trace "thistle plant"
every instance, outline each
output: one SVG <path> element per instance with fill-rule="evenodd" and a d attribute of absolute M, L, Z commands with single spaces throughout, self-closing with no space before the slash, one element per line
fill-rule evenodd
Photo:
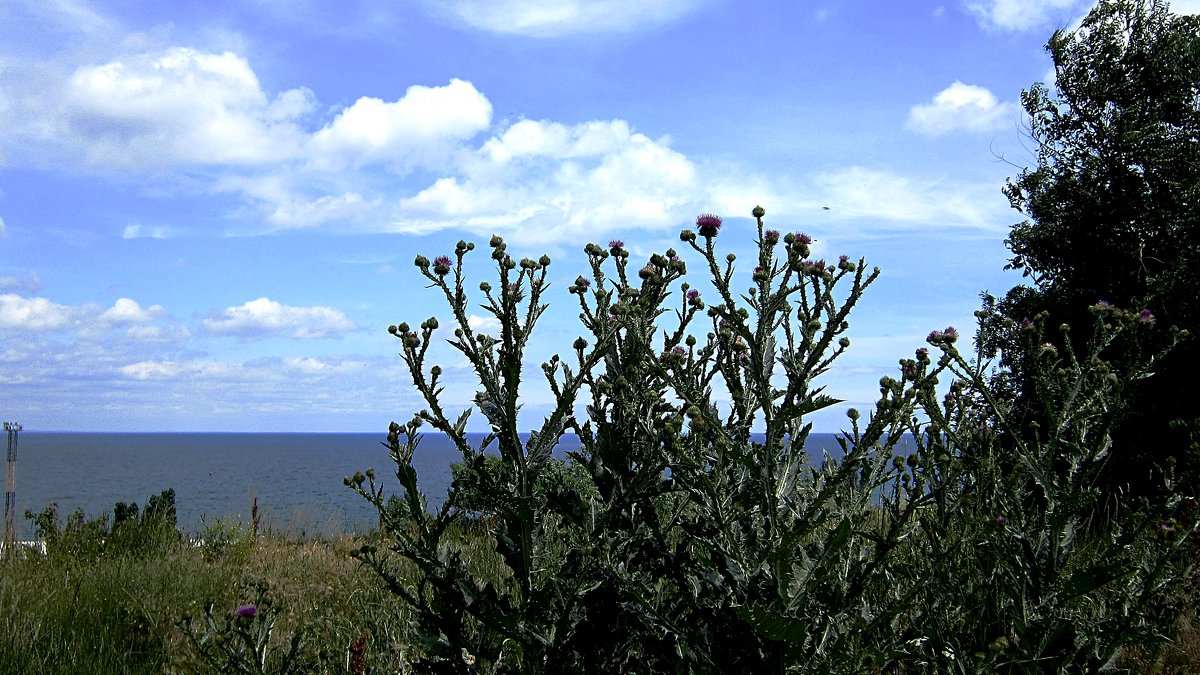
<path fill-rule="evenodd" d="M 389 327 L 425 406 L 404 424 L 392 423 L 387 440 L 403 499 L 390 501 L 373 469 L 346 479 L 346 484 L 377 506 L 386 536 L 354 553 L 415 610 L 420 672 L 873 672 L 909 668 L 970 672 L 1099 667 L 1126 645 L 1155 636 L 1144 610 L 1179 576 L 1182 547 L 1196 523 L 1179 521 L 1187 505 L 1180 498 L 1158 510 L 1131 510 L 1117 498 L 1099 512 L 1094 477 L 1103 464 L 1110 420 L 1122 410 L 1121 382 L 1148 372 L 1158 356 L 1127 350 L 1114 360 L 1108 352 L 1153 323 L 1137 315 L 1119 324 L 1102 317 L 1087 355 L 1041 353 L 1028 377 L 1040 378 L 1053 427 L 1034 432 L 997 392 L 1006 373 L 978 352 L 970 360 L 958 351 L 955 329 L 934 331 L 924 346 L 880 382 L 880 398 L 866 417 L 850 409 L 840 459 L 812 464 L 804 453 L 812 413 L 837 403 L 818 381 L 847 349 L 850 312 L 880 272 L 844 255 L 835 263 L 812 259 L 809 235 L 769 230 L 756 206 L 756 254 L 751 270 L 738 270 L 736 256 L 718 252 L 723 219 L 706 213 L 679 240 L 701 262 L 703 287 L 688 280 L 688 265 L 673 248 L 636 263 L 622 240 L 585 246 L 588 269 L 567 289 L 578 301 L 582 335 L 541 366 L 555 403 L 539 427 L 524 438 L 517 433 L 525 347 L 544 310 L 549 258 L 513 260 L 499 236 L 489 242 L 499 284 L 479 283 L 483 309 L 499 322 L 496 335 L 472 328 L 463 260 L 475 247 L 460 241 L 453 257 L 416 258 L 416 267 L 448 303 L 453 329 L 451 345 L 467 358 L 479 382 L 473 405 L 456 416 L 442 406 L 442 368 L 427 361 L 439 319 Z M 428 513 L 412 462 L 426 425 L 446 436 L 462 455 L 449 493 L 436 513 Z M 467 440 L 467 420 L 476 408 L 492 429 L 477 446 Z M 491 562 L 468 556 L 464 528 L 470 522 Z M 567 433 L 579 439 L 565 464 L 551 453 Z"/>
<path fill-rule="evenodd" d="M 177 622 L 192 647 L 213 672 L 265 675 L 300 673 L 310 672 L 311 665 L 304 661 L 302 652 L 304 645 L 302 632 L 293 632 L 286 650 L 281 652 L 273 639 L 275 625 L 281 610 L 270 597 L 268 586 L 261 581 L 248 584 L 247 592 L 252 599 L 230 610 L 219 620 L 214 615 L 214 607 L 210 604 L 205 609 L 201 626 L 196 626 L 190 616 Z"/>

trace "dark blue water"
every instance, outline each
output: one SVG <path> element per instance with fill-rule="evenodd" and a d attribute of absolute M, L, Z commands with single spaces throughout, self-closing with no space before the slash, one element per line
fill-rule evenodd
<path fill-rule="evenodd" d="M 344 477 L 373 466 L 389 495 L 398 491 L 383 434 L 111 433 L 44 433 L 24 431 L 19 435 L 16 490 L 18 537 L 32 539 L 32 525 L 23 516 L 25 509 L 38 511 L 55 502 L 62 517 L 79 508 L 90 517 L 110 513 L 116 501 L 135 502 L 143 507 L 147 497 L 169 488 L 175 489 L 179 524 L 185 531 L 199 533 L 206 524 L 222 518 L 236 518 L 249 523 L 252 501 L 256 498 L 263 523 L 289 534 L 311 536 L 341 532 L 364 532 L 377 521 L 373 507 L 342 484 Z M 450 464 L 461 458 L 443 435 L 426 434 L 413 460 L 431 507 L 441 502 L 450 481 Z M 842 455 L 833 434 L 813 434 L 805 448 L 818 464 L 825 449 L 835 457 Z M 574 446 L 564 441 L 564 450 Z"/>

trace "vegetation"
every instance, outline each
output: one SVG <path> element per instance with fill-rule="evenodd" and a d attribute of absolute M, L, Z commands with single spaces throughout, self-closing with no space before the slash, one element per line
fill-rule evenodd
<path fill-rule="evenodd" d="M 499 285 L 480 284 L 485 307 L 500 323 L 495 337 L 471 329 L 463 261 L 474 247 L 460 241 L 455 257 L 417 258 L 416 266 L 445 298 L 455 324 L 453 345 L 474 365 L 481 385 L 475 401 L 494 431 L 476 448 L 466 441 L 468 410 L 452 418 L 439 401 L 441 368 L 425 362 L 439 320 L 391 327 L 427 407 L 388 434 L 402 499 L 387 501 L 372 470 L 346 481 L 377 506 L 389 538 L 354 553 L 413 609 L 422 658 L 412 665 L 417 672 L 803 672 L 1095 670 L 1113 664 L 1124 647 L 1160 641 L 1171 618 L 1166 599 L 1184 583 L 1196 510 L 1165 476 L 1165 500 L 1154 509 L 1100 493 L 1100 476 L 1108 461 L 1113 425 L 1126 406 L 1125 385 L 1148 374 L 1164 353 L 1151 348 L 1155 326 L 1143 315 L 1096 303 L 1084 349 L 1050 344 L 1044 316 L 1020 328 L 1023 375 L 1031 379 L 1041 413 L 1032 423 L 996 391 L 1013 373 L 981 352 L 961 353 L 955 328 L 933 331 L 912 359 L 901 359 L 898 377 L 884 377 L 876 409 L 865 417 L 851 409 L 842 460 L 809 468 L 801 450 L 810 428 L 803 417 L 836 402 L 813 383 L 846 348 L 849 312 L 878 273 L 844 256 L 834 265 L 811 259 L 808 235 L 768 230 L 758 206 L 756 264 L 746 293 L 735 291 L 735 258 L 716 251 L 721 219 L 705 214 L 680 239 L 703 259 L 712 305 L 683 279 L 688 266 L 670 249 L 633 268 L 623 241 L 586 247 L 590 270 L 572 285 L 587 336 L 576 339 L 569 360 L 556 355 L 541 367 L 558 406 L 525 441 L 516 433 L 524 348 L 541 312 L 549 259 L 514 261 L 499 237 L 490 242 Z M 449 438 L 464 456 L 448 496 L 437 514 L 428 514 L 411 461 L 426 423 Z M 478 533 L 500 562 L 481 574 L 447 539 L 468 518 L 489 528 Z M 569 471 L 550 452 L 566 432 L 581 439 Z M 916 440 L 917 452 L 901 458 L 894 449 L 906 435 Z M 1004 320 L 980 311 L 981 332 Z M 413 565 L 419 571 L 415 588 L 403 574 Z M 495 443 L 499 458 L 482 454 Z"/>
<path fill-rule="evenodd" d="M 1022 270 L 1033 285 L 1014 288 L 997 304 L 1001 314 L 1017 323 L 1046 311 L 1050 326 L 1066 322 L 1080 328 L 1090 320 L 1087 308 L 1101 300 L 1145 314 L 1151 319 L 1194 332 L 1200 329 L 1200 266 L 1200 240 L 1196 235 L 1200 201 L 1200 17 L 1172 15 L 1163 0 L 1110 0 L 1098 3 L 1076 32 L 1057 31 L 1046 46 L 1056 69 L 1052 87 L 1039 84 L 1022 94 L 1037 162 L 1008 183 L 1005 194 L 1028 219 L 1014 227 L 1006 242 L 1013 254 L 1010 266 Z M 1174 458 L 1176 475 L 1187 486 L 1200 476 L 1200 451 L 1195 434 L 1197 414 L 1184 395 L 1200 374 L 1200 344 L 1183 344 L 1161 363 L 1156 373 L 1129 390 L 1135 400 L 1112 432 L 1120 469 L 1106 480 L 1112 488 L 1159 496 L 1167 457 Z M 1021 358 L 1019 330 L 997 326 L 987 340 L 1011 361 Z M 1015 363 L 1011 394 L 1026 401 L 1028 411 L 1037 408 L 1030 380 L 1018 377 L 1028 369 Z M 1089 333 L 1077 330 L 1073 347 L 1080 350 Z M 1061 348 L 1064 337 L 1053 333 L 1045 337 Z"/>
<path fill-rule="evenodd" d="M 427 673 L 790 672 L 1081 672 L 1194 668 L 1194 636 L 1176 621 L 1194 619 L 1196 533 L 1200 524 L 1184 425 L 1147 413 L 1164 395 L 1162 369 L 1196 368 L 1187 343 L 1196 283 L 1190 260 L 1195 206 L 1196 20 L 1173 18 L 1161 2 L 1112 0 L 1098 4 L 1077 33 L 1056 33 L 1049 46 L 1056 64 L 1058 95 L 1038 86 L 1024 96 L 1040 163 L 1009 184 L 1009 197 L 1034 220 L 1015 227 L 1007 244 L 1035 284 L 981 308 L 973 345 L 951 326 L 934 332 L 881 383 L 872 411 L 848 410 L 840 460 L 810 461 L 803 452 L 811 414 L 838 403 L 818 381 L 848 348 L 851 311 L 879 274 L 860 259 L 813 260 L 808 234 L 768 229 L 763 207 L 753 208 L 756 250 L 748 265 L 720 252 L 723 220 L 705 213 L 673 248 L 634 263 L 623 241 L 586 245 L 586 266 L 568 290 L 580 307 L 580 336 L 540 367 L 555 404 L 533 433 L 518 434 L 529 339 L 546 307 L 549 257 L 515 259 L 499 236 L 488 243 L 497 279 L 468 292 L 464 261 L 475 245 L 459 241 L 453 256 L 416 257 L 416 267 L 446 303 L 455 347 L 472 366 L 479 383 L 473 406 L 459 413 L 443 406 L 443 368 L 429 361 L 439 319 L 390 327 L 425 407 L 386 436 L 399 493 L 389 494 L 373 468 L 344 480 L 379 510 L 381 532 L 355 541 L 287 542 L 234 522 L 213 523 L 197 545 L 178 536 L 172 492 L 159 494 L 144 510 L 118 503 L 112 523 L 75 514 L 62 525 L 54 508 L 32 515 L 47 550 L 13 557 L 0 582 L 0 664 L 14 672 L 416 672 Z M 462 455 L 446 500 L 431 514 L 412 461 L 426 427 L 445 435 Z M 1119 489 L 1138 448 L 1156 453 L 1136 492 Z M 474 446 L 464 432 L 475 410 L 492 432 Z M 471 327 L 475 301 L 497 320 L 492 335 Z M 567 433 L 580 439 L 566 462 L 552 452 Z M 1133 430 L 1164 444 L 1147 448 Z"/>

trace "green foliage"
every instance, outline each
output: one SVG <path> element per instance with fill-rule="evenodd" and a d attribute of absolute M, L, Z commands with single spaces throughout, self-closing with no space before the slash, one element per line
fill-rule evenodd
<path fill-rule="evenodd" d="M 1075 32 L 1057 31 L 1045 47 L 1056 65 L 1053 86 L 1038 84 L 1022 94 L 1037 161 L 1006 185 L 1006 196 L 1029 219 L 1014 226 L 1006 242 L 1013 254 L 1009 267 L 1021 269 L 1035 284 L 1015 288 L 996 306 L 1016 323 L 1047 313 L 1052 326 L 1065 322 L 1077 328 L 1073 348 L 1083 350 L 1090 318 L 1086 309 L 1101 299 L 1136 313 L 1144 309 L 1152 320 L 1196 333 L 1200 328 L 1200 243 L 1195 228 L 1200 212 L 1200 17 L 1172 15 L 1163 0 L 1105 0 L 1098 2 Z M 1200 345 L 1184 345 L 1164 361 L 1158 373 L 1129 392 L 1135 397 L 1128 419 L 1114 431 L 1115 453 L 1122 459 L 1122 469 L 1107 480 L 1114 489 L 1134 488 L 1139 494 L 1151 494 L 1164 481 L 1164 462 L 1172 456 L 1186 485 L 1200 474 L 1200 446 L 1196 445 L 1197 414 L 1183 393 L 1200 377 Z M 1019 328 L 1013 325 L 988 335 L 989 349 L 1000 348 L 1008 361 L 1021 358 Z M 1011 394 L 1026 401 L 1033 416 L 1035 399 L 1022 376 L 1030 367 L 1014 363 L 1017 379 L 1009 383 Z M 1052 333 L 1046 337 L 1061 349 L 1063 337 Z"/>
<path fill-rule="evenodd" d="M 139 514 L 137 503 L 117 502 L 114 506 L 113 520 L 110 526 L 107 513 L 90 520 L 81 509 L 71 513 L 63 525 L 56 504 L 50 504 L 37 514 L 26 509 L 25 518 L 32 521 L 36 535 L 45 545 L 47 555 L 68 560 L 86 562 L 105 556 L 145 556 L 168 552 L 180 544 L 181 536 L 176 526 L 175 489 L 168 489 L 147 499 L 147 508 Z"/>
<path fill-rule="evenodd" d="M 474 403 L 493 429 L 478 448 L 464 433 L 470 409 L 453 418 L 441 405 L 440 366 L 425 363 L 438 319 L 390 327 L 426 407 L 404 425 L 392 423 L 388 438 L 401 498 L 386 497 L 373 469 L 345 481 L 378 508 L 388 536 L 353 553 L 413 608 L 422 655 L 417 672 L 805 672 L 1091 670 L 1110 664 L 1124 646 L 1161 639 L 1165 617 L 1148 612 L 1183 575 L 1185 543 L 1196 527 L 1193 500 L 1177 495 L 1148 509 L 1100 490 L 1114 422 L 1127 404 L 1126 385 L 1144 376 L 1161 358 L 1145 318 L 1101 305 L 1084 348 L 1048 345 L 1043 321 L 1022 332 L 1020 374 L 988 360 L 988 334 L 1004 317 L 981 311 L 981 350 L 966 358 L 953 327 L 929 334 L 931 346 L 900 362 L 900 378 L 882 378 L 878 403 L 866 419 L 850 410 L 850 429 L 839 437 L 845 457 L 812 468 L 803 453 L 809 414 L 837 402 L 816 381 L 848 347 L 848 314 L 878 273 L 844 256 L 835 266 L 810 259 L 809 237 L 766 230 L 761 207 L 755 209 L 758 248 L 749 289 L 736 292 L 735 257 L 715 250 L 720 219 L 704 215 L 680 238 L 702 261 L 712 300 L 684 280 L 688 266 L 671 249 L 632 269 L 623 243 L 585 247 L 589 269 L 572 287 L 586 335 L 541 366 L 557 405 L 527 440 L 517 434 L 523 350 L 540 314 L 549 258 L 514 263 L 498 236 L 490 241 L 500 289 L 481 283 L 485 309 L 499 321 L 498 336 L 477 333 L 468 320 L 463 258 L 475 247 L 460 241 L 455 257 L 415 263 L 448 303 L 455 327 L 452 344 L 473 364 L 480 386 Z M 412 462 L 426 424 L 449 437 L 463 457 L 439 512 L 428 513 Z M 469 519 L 497 565 L 468 564 L 456 535 Z M 1029 379 L 1041 416 L 1030 421 L 1003 391 L 1015 376 Z M 580 448 L 565 467 L 551 452 L 567 432 L 578 436 Z M 910 457 L 894 456 L 905 436 L 917 443 Z M 399 570 L 417 568 L 416 583 Z"/>
<path fill-rule="evenodd" d="M 221 673 L 274 674 L 304 673 L 312 670 L 313 664 L 302 661 L 303 632 L 294 632 L 285 651 L 274 649 L 272 637 L 281 610 L 270 596 L 268 584 L 261 582 L 250 582 L 245 592 L 250 601 L 229 610 L 220 621 L 213 617 L 213 604 L 205 608 L 202 627 L 195 626 L 191 617 L 185 617 L 179 624 L 191 644 L 213 671 Z"/>

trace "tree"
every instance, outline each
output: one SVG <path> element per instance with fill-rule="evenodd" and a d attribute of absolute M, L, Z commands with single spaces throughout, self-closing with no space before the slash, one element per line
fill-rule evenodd
<path fill-rule="evenodd" d="M 1103 0 L 1090 12 L 1076 31 L 1057 30 L 1046 45 L 1055 65 L 1054 90 L 1041 83 L 1022 93 L 1022 103 L 1029 116 L 1030 136 L 1036 146 L 1036 164 L 1008 182 L 1004 194 L 1029 219 L 1014 226 L 1006 243 L 1013 254 L 1009 267 L 1022 270 L 1034 284 L 1013 288 L 998 305 L 1009 324 L 990 345 L 1003 350 L 1010 365 L 1017 357 L 1023 322 L 1044 312 L 1047 326 L 1077 326 L 1073 339 L 1077 349 L 1092 318 L 1088 308 L 1101 301 L 1131 311 L 1147 322 L 1157 322 L 1195 332 L 1200 326 L 1200 124 L 1200 17 L 1172 15 L 1163 0 Z M 1197 419 L 1186 393 L 1200 374 L 1200 350 L 1193 343 L 1176 350 L 1154 375 L 1135 386 L 1132 413 L 1115 432 L 1121 475 L 1148 487 L 1154 471 L 1133 475 L 1133 467 L 1160 468 L 1167 457 L 1196 457 L 1193 430 Z M 1014 381 L 1015 394 L 1028 398 L 1028 382 Z M 1200 466 L 1193 458 L 1180 467 L 1191 471 Z M 1029 372 L 1018 364 L 1012 372 Z"/>

